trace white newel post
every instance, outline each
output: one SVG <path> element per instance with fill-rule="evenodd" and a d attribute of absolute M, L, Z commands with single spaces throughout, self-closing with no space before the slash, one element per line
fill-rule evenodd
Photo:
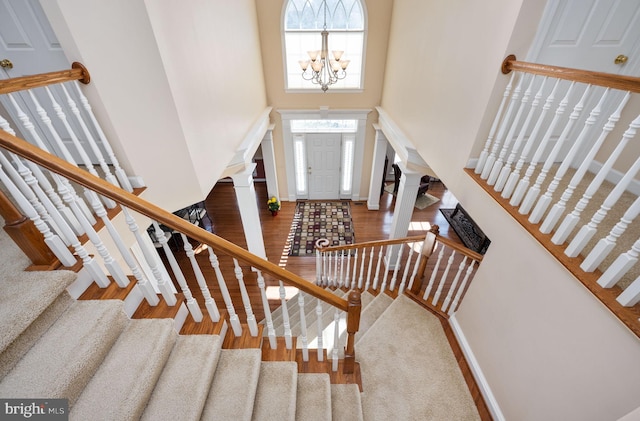
<path fill-rule="evenodd" d="M 244 171 L 238 173 L 231 176 L 233 180 L 238 205 L 244 229 L 244 232 L 247 243 L 248 250 L 258 256 L 266 259 L 266 255 L 262 233 L 260 220 L 252 174 L 257 164 L 253 163 L 246 166 Z"/>
<path fill-rule="evenodd" d="M 273 197 L 280 198 L 278 186 L 278 181 L 277 177 L 275 155 L 273 143 L 273 125 L 271 125 L 265 134 L 261 143 L 262 154 L 264 166 L 267 190 L 269 197 Z"/>
<path fill-rule="evenodd" d="M 413 212 L 417 193 L 420 182 L 421 174 L 407 169 L 402 163 L 399 163 L 402 171 L 398 193 L 396 199 L 389 239 L 394 239 L 406 237 Z M 385 258 L 389 264 L 395 262 L 398 246 L 388 246 Z"/>
<path fill-rule="evenodd" d="M 368 210 L 379 210 L 380 194 L 380 190 L 382 186 L 383 178 L 385 177 L 384 170 L 384 162 L 386 155 L 388 142 L 378 125 L 374 124 L 374 128 L 376 131 L 370 181 L 369 192 L 367 203 Z"/>

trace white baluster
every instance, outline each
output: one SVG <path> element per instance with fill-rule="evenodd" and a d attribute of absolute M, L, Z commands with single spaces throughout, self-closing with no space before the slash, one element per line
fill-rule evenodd
<path fill-rule="evenodd" d="M 593 272 L 611 252 L 616 244 L 617 240 L 626 230 L 640 212 L 640 197 L 638 197 L 628 209 L 615 226 L 614 226 L 606 237 L 600 240 L 587 256 L 579 267 L 586 272 Z"/>
<path fill-rule="evenodd" d="M 497 158 L 497 153 L 503 141 L 507 127 L 518 123 L 515 121 L 511 122 L 511 118 L 515 105 L 519 100 L 522 87 L 522 83 L 525 77 L 521 77 L 515 89 L 503 118 L 491 152 L 488 157 L 480 176 L 483 179 L 487 179 L 492 171 Z"/>
<path fill-rule="evenodd" d="M 348 289 L 350 289 L 350 268 L 351 254 L 351 250 L 349 250 L 346 256 L 347 260 L 346 273 L 345 271 L 344 286 Z"/>
<path fill-rule="evenodd" d="M 210 318 L 214 322 L 218 322 L 220 318 L 219 310 L 215 301 L 211 294 L 205 278 L 195 256 L 195 252 L 186 235 L 180 232 L 184 247 L 183 248 L 189 260 L 204 299 L 204 303 Z M 258 272 L 258 281 L 259 285 L 262 278 L 263 287 L 264 289 L 264 281 L 260 272 Z"/>
<path fill-rule="evenodd" d="M 77 165 L 52 123 L 46 112 L 37 99 L 32 90 L 28 90 L 32 101 L 36 108 L 38 114 L 48 130 L 57 147 L 65 160 L 73 165 Z M 55 179 L 57 186 L 62 181 L 88 220 L 93 226 L 96 222 L 85 202 L 78 196 L 68 180 L 50 171 L 51 176 Z M 27 128 L 30 132 L 37 146 L 47 152 L 52 153 L 36 131 L 33 128 L 33 124 L 28 124 Z M 39 177 L 40 170 L 35 170 L 32 166 L 32 170 L 43 186 L 46 192 L 47 190 L 46 184 Z M 12 97 L 15 107 L 18 107 Z M 90 191 L 85 188 L 85 192 Z M 74 222 L 71 221 L 73 227 Z M 83 232 L 78 234 L 85 234 Z M 52 199 L 55 203 L 53 196 Z M 75 223 L 79 224 L 77 221 Z"/>
<path fill-rule="evenodd" d="M 334 254 L 334 261 L 333 280 L 333 285 L 336 287 L 340 287 L 341 285 L 340 281 L 338 277 L 338 260 L 339 262 L 338 255 L 339 251 L 335 251 Z"/>
<path fill-rule="evenodd" d="M 353 267 L 352 280 L 351 284 L 350 289 L 355 289 L 356 285 L 357 264 L 358 254 L 358 249 L 355 249 L 355 251 L 353 263 Z"/>
<path fill-rule="evenodd" d="M 223 300 L 225 304 L 234 336 L 238 337 L 242 335 L 242 328 L 229 293 L 224 277 L 220 269 L 217 256 L 211 247 L 208 248 L 209 254 L 209 258 L 211 265 L 214 269 Z"/>
<path fill-rule="evenodd" d="M 63 199 L 71 209 L 83 228 L 87 236 L 102 258 L 104 263 L 105 267 L 119 286 L 124 286 L 128 285 L 129 281 L 118 263 L 113 258 L 110 253 L 93 227 L 87 220 L 70 193 L 66 189 L 65 185 L 60 185 L 59 190 Z"/>
<path fill-rule="evenodd" d="M 145 298 L 149 305 L 155 306 L 159 303 L 159 299 L 153 287 L 142 271 L 124 242 L 109 218 L 106 210 L 95 194 L 91 199 L 91 204 L 97 215 L 102 220 L 120 252 L 123 258 L 129 267 L 139 286 Z M 118 285 L 122 287 L 127 285 Z"/>
<path fill-rule="evenodd" d="M 535 78 L 535 76 L 532 76 L 529 84 L 522 98 L 517 112 L 509 128 L 509 132 L 507 133 L 505 141 L 499 155 L 492 168 L 487 180 L 487 185 L 495 185 L 502 170 L 505 157 L 509 151 L 513 139 L 523 113 L 527 106 Z M 520 83 L 524 82 L 525 77 L 522 77 Z M 521 88 L 518 86 L 517 91 Z M 495 191 L 501 191 L 500 189 Z"/>
<path fill-rule="evenodd" d="M 286 293 L 283 282 L 279 280 L 279 295 L 281 302 L 282 314 L 284 330 L 285 343 L 286 349 L 292 349 L 292 336 L 290 320 L 286 299 Z"/>
<path fill-rule="evenodd" d="M 452 250 L 451 254 L 448 260 L 447 265 L 441 278 L 437 289 L 432 302 L 433 305 L 437 305 L 438 301 L 443 289 L 444 285 L 446 282 L 449 272 L 454 261 L 455 254 L 455 250 Z"/>
<path fill-rule="evenodd" d="M 316 277 L 315 284 L 319 286 L 321 285 L 322 281 L 322 256 L 323 252 L 320 251 L 319 248 L 316 248 Z"/>
<path fill-rule="evenodd" d="M 79 95 L 80 100 L 100 138 L 102 145 L 106 152 L 114 169 L 115 174 L 119 181 L 122 188 L 133 193 L 133 189 L 125 172 L 121 167 L 108 140 L 96 119 L 89 102 L 82 92 L 77 81 L 72 82 L 75 86 Z"/>
<path fill-rule="evenodd" d="M 551 202 L 553 194 L 562 180 L 577 154 L 582 149 L 584 142 L 600 114 L 601 109 L 608 92 L 610 88 L 607 88 L 597 104 L 585 121 L 581 132 L 562 162 L 545 193 L 538 201 L 529 218 L 529 221 L 537 224 L 545 213 Z M 560 215 L 554 216 L 551 214 L 555 211 L 553 209 L 545 219 L 540 227 L 540 231 L 544 234 L 548 234 L 557 222 Z M 573 191 L 569 189 L 573 181 L 573 177 L 569 186 L 565 191 L 569 191 L 569 198 Z M 578 177 L 582 179 L 583 174 Z"/>
<path fill-rule="evenodd" d="M 367 273 L 365 286 L 364 289 L 366 291 L 369 289 L 371 280 L 372 267 L 373 263 L 374 255 L 374 248 L 372 245 L 370 252 L 370 256 Z"/>
<path fill-rule="evenodd" d="M 465 289 L 476 262 L 474 259 L 467 268 L 465 276 L 460 286 L 457 291 L 454 299 L 448 311 L 448 314 L 451 315 L 455 312 L 458 306 L 462 294 Z"/>
<path fill-rule="evenodd" d="M 138 244 L 153 275 L 156 281 L 158 288 L 168 305 L 173 306 L 177 301 L 177 300 L 170 286 L 160 271 L 157 262 L 157 252 L 150 250 L 147 242 L 142 239 L 140 232 L 139 227 L 129 211 L 126 207 L 121 207 L 126 222 L 130 230 L 134 235 Z"/>
<path fill-rule="evenodd" d="M 627 252 L 620 254 L 616 259 L 606 270 L 597 281 L 599 285 L 605 288 L 611 288 L 629 271 L 638 260 L 640 256 L 640 239 L 638 239 Z"/>
<path fill-rule="evenodd" d="M 52 252 L 64 266 L 69 267 L 76 264 L 76 260 L 60 238 L 51 232 L 48 225 L 45 223 L 31 203 L 14 184 L 6 174 L 1 164 L 0 167 L 0 179 L 14 199 L 24 215 L 28 217 L 43 236 L 45 244 L 49 247 Z"/>
<path fill-rule="evenodd" d="M 104 173 L 105 177 L 104 178 L 110 183 L 120 187 L 118 182 L 104 159 L 104 157 L 96 142 L 95 138 L 94 138 L 81 115 L 76 103 L 69 94 L 64 84 L 59 84 L 65 96 L 70 109 L 76 118 L 76 121 L 79 123 L 85 139 L 96 158 L 100 167 Z"/>
<path fill-rule="evenodd" d="M 321 305 L 322 301 L 318 299 L 315 311 L 316 311 L 317 327 L 317 361 L 321 362 L 324 360 L 323 333 L 322 313 L 323 313 L 322 307 Z"/>
<path fill-rule="evenodd" d="M 156 239 L 160 243 L 174 275 L 185 297 L 188 309 L 193 318 L 197 322 L 202 322 L 203 316 L 198 304 L 193 297 L 182 271 L 178 264 L 172 251 L 168 245 L 168 241 L 162 230 L 157 222 L 153 221 L 152 223 L 154 227 Z"/>
<path fill-rule="evenodd" d="M 39 183 L 49 198 L 77 235 L 85 234 L 82 228 L 70 209 L 65 206 L 60 198 L 54 190 L 49 181 L 42 172 L 39 167 L 35 166 L 34 170 Z M 24 126 L 31 135 L 37 145 L 43 150 L 48 151 L 35 129 L 34 125 L 30 121 L 10 95 L 12 101 Z M 28 177 L 31 172 L 24 164 L 20 157 L 10 153 L 11 158 L 22 177 Z M 0 128 L 15 136 L 15 132 L 10 127 L 7 121 L 0 116 Z M 47 122 L 51 125 L 50 119 L 46 116 L 46 112 L 40 106 L 36 99 L 35 104 L 38 112 L 42 117 L 44 113 L 43 121 Z M 30 95 L 34 98 L 33 93 L 29 90 Z M 5 167 L 9 164 L 3 163 Z M 54 177 L 59 177 L 55 174 Z"/>
<path fill-rule="evenodd" d="M 582 112 L 591 85 L 588 85 L 581 98 L 573 109 L 568 121 L 541 169 L 535 183 L 529 190 L 522 204 L 521 209 L 528 211 L 532 207 L 540 193 L 540 190 L 544 181 L 555 162 L 558 155 L 576 121 Z M 529 222 L 536 224 L 539 222 L 551 201 L 551 195 L 558 185 L 552 182 L 549 186 L 553 189 L 549 195 L 541 197 L 533 211 L 529 217 Z M 573 160 L 584 138 L 578 137 L 567 154 L 555 175 L 554 181 L 559 182 Z M 598 116 L 601 113 L 597 111 Z M 589 127 L 588 125 L 583 127 Z"/>
<path fill-rule="evenodd" d="M 638 158 L 620 181 L 616 185 L 604 201 L 597 212 L 593 215 L 589 223 L 583 226 L 578 233 L 573 239 L 565 250 L 565 254 L 570 257 L 576 257 L 583 249 L 596 232 L 599 224 L 606 216 L 608 212 L 617 202 L 637 173 L 640 169 L 640 158 Z"/>
<path fill-rule="evenodd" d="M 566 94 L 560 102 L 557 108 L 554 116 L 546 131 L 544 136 L 525 174 L 525 178 L 519 183 L 513 196 L 512 201 L 517 197 L 519 199 L 527 192 L 518 211 L 521 214 L 528 214 L 539 191 L 539 187 L 535 188 L 539 182 L 534 183 L 534 189 L 529 188 L 529 180 L 548 145 L 552 135 L 554 134 L 556 125 L 560 120 L 568 104 L 570 96 L 576 83 L 572 82 Z M 559 146 L 565 138 L 562 138 L 557 141 L 555 146 L 548 156 L 553 158 L 555 151 L 559 151 Z M 543 180 L 546 176 L 546 172 L 541 172 L 537 178 Z M 566 125 L 562 133 L 566 136 Z M 549 159 L 547 159 L 542 170 L 543 171 Z"/>
<path fill-rule="evenodd" d="M 637 304 L 640 300 L 640 277 L 637 277 L 616 299 L 620 304 L 626 307 L 631 307 Z"/>
<path fill-rule="evenodd" d="M 554 244 L 563 244 L 577 223 L 580 214 L 590 199 L 605 179 L 617 158 L 622 152 L 629 139 L 634 136 L 628 129 L 624 134 L 621 140 L 591 182 L 571 214 L 566 216 L 562 223 L 552 238 Z M 560 201 L 554 206 L 547 217 L 550 221 L 543 224 L 544 228 L 550 232 L 566 209 L 566 202 L 569 200 L 591 164 L 600 147 L 619 119 L 622 109 L 629 98 L 629 92 L 616 111 L 610 117 L 608 121 L 603 128 L 601 135 L 594 144 L 585 159 L 572 178 L 569 185 L 563 194 Z"/>
<path fill-rule="evenodd" d="M 19 159 L 20 169 L 24 168 L 27 171 L 21 176 L 2 153 L 0 153 L 0 163 L 4 168 L 6 172 L 15 185 L 37 213 L 42 220 L 50 226 L 57 235 L 67 246 L 71 244 L 71 240 L 64 237 L 64 233 L 60 229 L 50 215 L 48 208 L 52 212 L 57 212 L 56 208 L 48 198 L 46 194 L 39 189 L 39 196 L 45 197 L 46 207 L 38 198 L 34 193 L 35 189 L 31 189 L 25 180 L 35 180 L 30 172 Z M 74 215 L 69 210 L 70 216 Z M 61 199 L 57 199 L 61 202 Z"/>
<path fill-rule="evenodd" d="M 336 309 L 334 313 L 334 339 L 332 355 L 332 371 L 337 373 L 338 367 L 338 346 L 340 333 L 339 324 L 340 315 L 338 310 Z"/>
<path fill-rule="evenodd" d="M 363 283 L 364 274 L 364 270 L 366 258 L 366 248 L 362 248 L 362 253 L 361 262 L 359 276 L 357 286 L 358 289 L 362 289 Z"/>
<path fill-rule="evenodd" d="M 403 273 L 402 280 L 400 284 L 398 294 L 401 295 L 404 291 L 410 267 L 410 265 L 414 250 L 413 248 L 413 244 L 409 244 L 409 254 L 406 261 Z"/>
<path fill-rule="evenodd" d="M 458 270 L 450 287 L 447 294 L 442 306 L 441 311 L 446 312 L 449 305 L 451 301 L 453 294 L 456 289 L 458 283 L 462 273 L 463 273 L 468 258 L 466 255 L 459 265 Z"/>
<path fill-rule="evenodd" d="M 256 320 L 252 310 L 251 304 L 246 288 L 243 277 L 243 273 L 236 258 L 233 259 L 234 265 L 234 271 L 240 288 L 241 296 L 243 302 L 247 320 L 247 322 L 251 336 L 256 337 L 258 334 L 258 329 Z"/>
<path fill-rule="evenodd" d="M 512 83 L 516 72 L 513 72 L 509 81 L 504 91 L 502 100 L 491 127 L 488 137 L 486 141 L 483 149 L 479 157 L 475 170 L 475 174 L 480 174 L 483 170 L 485 166 L 486 161 L 489 154 L 489 148 L 492 144 L 495 132 L 501 119 L 503 110 L 508 98 L 509 98 L 512 86 Z"/>
<path fill-rule="evenodd" d="M 90 203 L 98 217 L 100 217 L 103 222 L 120 253 L 133 272 L 134 270 L 138 268 L 127 248 L 124 244 L 120 235 L 111 222 L 104 207 L 99 200 L 97 194 L 93 194 L 90 199 Z M 124 288 L 129 285 L 130 281 L 123 273 L 122 276 L 114 277 L 115 282 L 117 283 L 119 287 Z M 141 271 L 137 270 L 137 271 L 140 275 Z"/>
<path fill-rule="evenodd" d="M 271 349 L 273 350 L 277 349 L 277 343 L 275 331 L 272 319 L 272 316 L 268 299 L 266 295 L 265 286 L 265 282 L 261 271 L 256 269 L 257 277 L 257 281 L 261 296 L 266 323 L 268 336 Z"/>
<path fill-rule="evenodd" d="M 323 261 L 322 259 L 322 267 L 321 286 L 323 286 L 323 287 L 328 285 L 327 263 L 327 251 L 322 254 Z"/>
<path fill-rule="evenodd" d="M 340 261 L 340 268 L 339 283 L 339 287 L 341 288 L 345 285 L 344 278 L 344 274 L 345 254 L 345 250 L 341 250 Z"/>
<path fill-rule="evenodd" d="M 304 293 L 300 292 L 298 295 L 298 301 L 300 320 L 300 338 L 302 346 L 302 354 L 304 362 L 309 362 L 309 356 L 307 335 L 306 316 L 304 306 Z"/>
<path fill-rule="evenodd" d="M 401 265 L 401 259 L 403 252 L 404 248 L 402 244 L 399 247 L 398 254 L 396 260 L 395 266 L 390 284 L 390 288 L 389 288 L 392 292 L 395 288 L 395 286 L 397 278 L 398 271 Z"/>
<path fill-rule="evenodd" d="M 520 148 L 525 144 L 524 139 L 528 131 L 529 126 L 540 102 L 540 100 L 547 77 L 545 77 L 542 82 L 540 87 L 534 98 L 526 118 L 520 130 L 517 138 L 506 162 L 500 171 L 498 178 L 494 186 L 494 190 L 498 192 L 502 192 L 511 173 L 512 166 L 517 157 L 520 152 Z M 522 102 L 528 101 L 529 92 L 526 92 Z M 531 84 L 528 90 L 531 89 L 535 80 L 535 76 L 531 79 Z M 532 142 L 525 142 L 531 149 Z M 510 192 L 505 196 L 503 192 L 503 197 L 508 198 L 511 194 Z M 528 156 L 529 150 L 526 151 L 526 156 Z"/>
<path fill-rule="evenodd" d="M 378 284 L 381 265 L 381 263 L 383 260 L 383 247 L 381 246 L 380 245 L 379 250 L 378 257 L 376 265 L 376 269 L 375 276 L 373 282 L 373 291 L 377 290 Z"/>
<path fill-rule="evenodd" d="M 538 140 L 538 134 L 545 120 L 546 115 L 554 101 L 556 92 L 561 80 L 557 79 L 553 89 L 545 101 L 537 121 L 520 158 L 517 163 L 514 171 L 509 177 L 501 197 L 511 197 L 510 202 L 511 206 L 518 206 L 529 184 L 529 180 L 534 169 L 529 165 L 522 180 L 518 180 L 522 168 L 529 159 L 529 153 Z M 540 158 L 546 146 L 545 138 L 548 139 L 546 133 L 534 153 L 533 159 L 529 162 L 537 162 Z"/>

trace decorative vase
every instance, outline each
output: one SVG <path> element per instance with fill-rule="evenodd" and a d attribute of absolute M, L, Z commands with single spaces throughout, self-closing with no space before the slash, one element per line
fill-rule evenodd
<path fill-rule="evenodd" d="M 276 216 L 278 213 L 278 211 L 276 210 L 271 210 L 271 212 L 272 216 Z"/>

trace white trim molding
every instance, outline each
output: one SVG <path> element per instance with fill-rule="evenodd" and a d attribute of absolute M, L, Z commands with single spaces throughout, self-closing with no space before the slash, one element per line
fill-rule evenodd
<path fill-rule="evenodd" d="M 483 396 L 490 412 L 495 421 L 505 421 L 506 419 L 502 413 L 497 401 L 491 390 L 491 389 L 469 344 L 454 314 L 449 319 L 449 323 L 463 352 L 465 358 L 470 367 L 474 377 Z"/>
<path fill-rule="evenodd" d="M 322 120 L 326 119 L 345 120 L 356 120 L 358 121 L 355 139 L 351 200 L 358 201 L 361 197 L 361 191 L 363 191 L 362 180 L 362 174 L 367 115 L 373 110 L 369 109 L 339 110 L 340 109 L 333 110 L 326 107 L 320 107 L 319 109 L 311 110 L 276 110 L 281 115 L 282 123 L 282 133 L 285 156 L 285 165 L 287 185 L 287 189 L 286 196 L 289 201 L 294 201 L 298 198 L 296 193 L 295 178 L 293 143 L 293 137 L 291 131 L 291 120 Z"/>

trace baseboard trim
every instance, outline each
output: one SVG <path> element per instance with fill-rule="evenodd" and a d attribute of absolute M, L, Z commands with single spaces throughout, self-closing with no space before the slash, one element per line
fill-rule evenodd
<path fill-rule="evenodd" d="M 474 354 L 454 314 L 449 319 L 449 324 L 454 334 L 474 377 L 486 404 L 492 416 L 495 421 L 504 421 L 506 420 L 497 402 Z"/>

